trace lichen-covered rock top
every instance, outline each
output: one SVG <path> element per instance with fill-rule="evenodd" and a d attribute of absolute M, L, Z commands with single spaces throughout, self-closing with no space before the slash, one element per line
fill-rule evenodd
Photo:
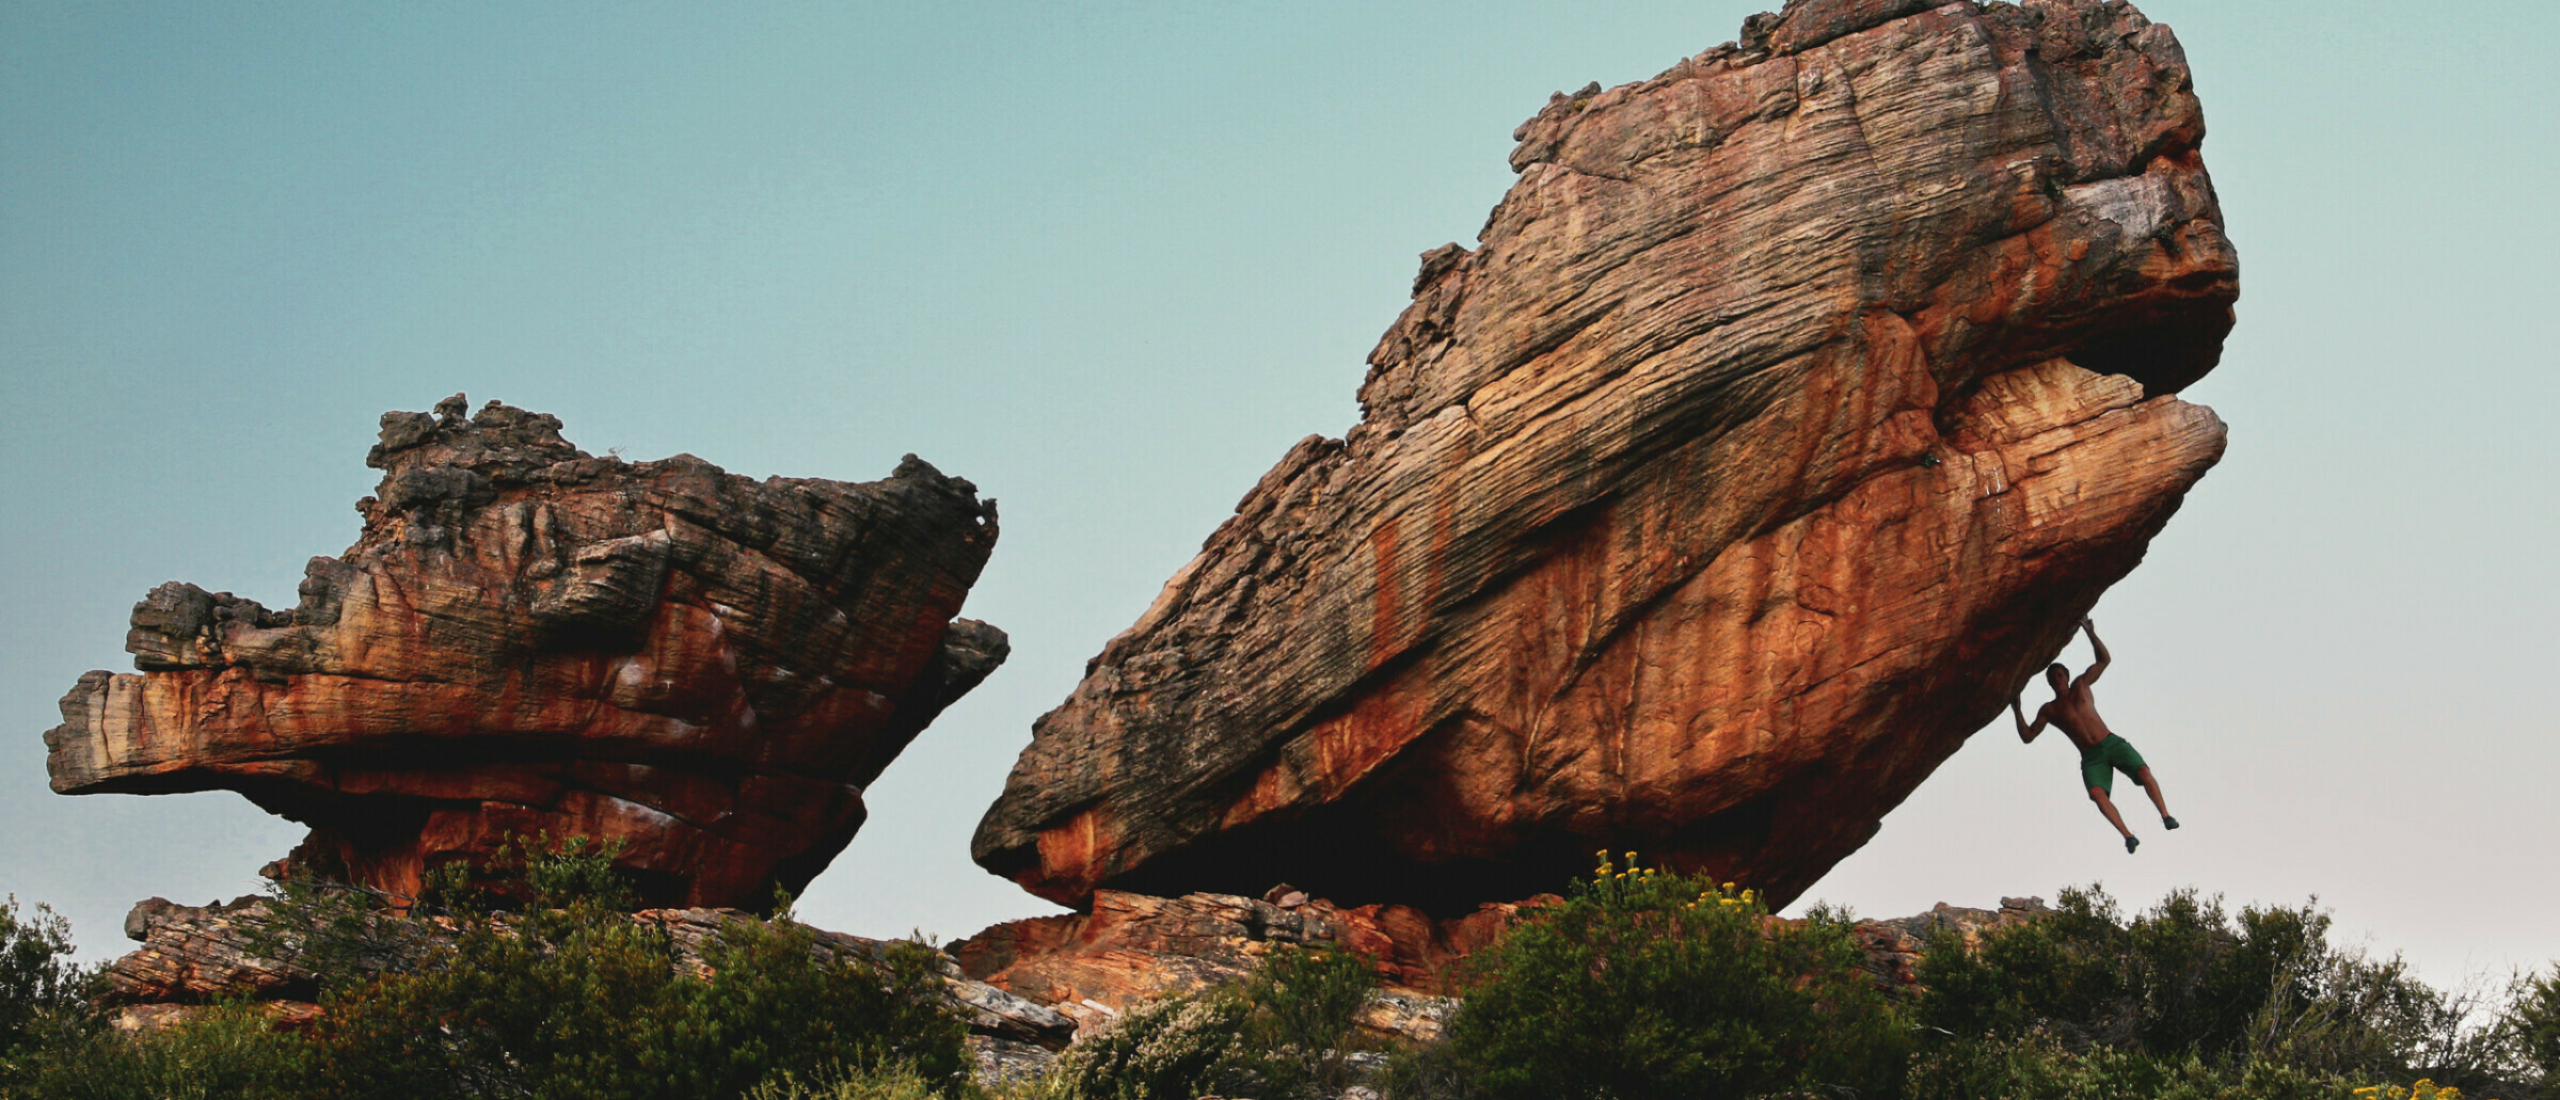
<path fill-rule="evenodd" d="M 1998 4 L 1809 0 L 1646 82 L 1558 97 L 1518 131 L 1517 180 L 1469 251 L 1454 244 L 1426 254 L 1412 302 L 1373 351 L 1358 424 L 1341 441 L 1310 436 L 1274 467 L 1036 732 L 974 840 L 978 861 L 1043 896 L 1081 906 L 1098 890 L 1248 893 L 1282 879 L 1349 904 L 1403 902 L 1446 914 L 1557 888 L 1604 846 L 1754 884 L 1782 905 L 1851 851 L 2046 659 L 2107 587 L 2126 574 L 2224 444 L 2218 419 L 2171 396 L 2215 365 L 2237 295 L 2237 263 L 2200 156 L 2203 119 L 2176 39 L 2124 3 L 2072 0 Z"/>
<path fill-rule="evenodd" d="M 63 701 L 64 724 L 46 734 L 53 789 L 67 793 L 233 790 L 314 830 L 295 857 L 322 871 L 403 893 L 434 863 L 484 857 L 510 833 L 618 841 L 647 899 L 663 904 L 764 906 L 777 885 L 797 891 L 848 843 L 863 818 L 862 790 L 942 708 L 981 681 L 1007 654 L 1001 630 L 955 616 L 998 537 L 993 502 L 911 456 L 883 482 L 742 478 L 689 455 L 640 464 L 587 455 L 561 438 L 559 420 L 493 402 L 470 417 L 459 394 L 430 414 L 388 413 L 368 464 L 385 471 L 358 542 L 339 558 L 314 558 L 290 611 L 181 583 L 162 585 L 135 607 L 128 644 L 141 674 L 88 673 Z"/>

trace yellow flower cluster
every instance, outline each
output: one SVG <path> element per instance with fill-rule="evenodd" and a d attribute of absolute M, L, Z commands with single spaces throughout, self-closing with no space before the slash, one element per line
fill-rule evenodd
<path fill-rule="evenodd" d="M 2463 1100 L 2459 1088 L 2438 1086 L 2429 1079 L 2422 1079 L 2411 1086 L 2405 1087 L 2389 1085 L 2371 1086 L 2355 1089 L 2353 1095 L 2359 1100 Z"/>
<path fill-rule="evenodd" d="M 1659 873 L 1656 869 L 1641 868 L 1637 863 L 1637 853 L 1631 850 L 1622 854 L 1628 865 L 1624 871 L 1619 870 L 1612 861 L 1610 852 L 1604 848 L 1595 853 L 1599 861 L 1595 869 L 1595 876 L 1602 881 L 1624 880 L 1633 877 L 1640 881 Z"/>
<path fill-rule="evenodd" d="M 1745 907 L 1755 904 L 1758 896 L 1754 890 L 1745 887 L 1737 891 L 1735 883 L 1725 882 L 1719 890 L 1702 891 L 1698 899 L 1688 904 L 1688 908 L 1694 909 L 1711 902 L 1722 908 L 1734 908 Z"/>
<path fill-rule="evenodd" d="M 1622 870 L 1606 848 L 1596 851 L 1595 879 L 1602 884 L 1646 881 L 1664 873 L 1658 868 L 1644 868 L 1638 862 L 1635 850 L 1621 853 L 1626 865 Z M 1752 906 L 1758 903 L 1759 897 L 1755 890 L 1747 888 L 1738 889 L 1735 883 L 1725 882 L 1718 888 L 1702 891 L 1697 899 L 1687 904 L 1686 908 L 1694 910 L 1709 904 L 1728 909 Z"/>

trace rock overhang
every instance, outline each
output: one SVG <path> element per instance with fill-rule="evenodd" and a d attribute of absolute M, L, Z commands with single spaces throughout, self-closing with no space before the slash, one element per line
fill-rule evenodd
<path fill-rule="evenodd" d="M 1401 901 L 1448 913 L 1557 887 L 1605 843 L 1751 881 L 1782 902 L 1871 835 L 1876 821 L 1985 720 L 2143 549 L 2223 447 L 2220 421 L 2172 395 L 2214 367 L 2237 294 L 2237 261 L 2201 158 L 2203 119 L 2176 39 L 2125 4 L 2053 0 L 2023 6 L 1816 1 L 1750 22 L 1741 41 L 1688 59 L 1653 80 L 1559 96 L 1515 134 L 1518 180 L 1473 247 L 1428 252 L 1410 305 L 1373 351 L 1357 428 L 1295 447 L 1040 726 L 973 846 L 983 866 L 1069 905 L 1098 889 L 1251 892 L 1282 878 L 1352 904 Z"/>

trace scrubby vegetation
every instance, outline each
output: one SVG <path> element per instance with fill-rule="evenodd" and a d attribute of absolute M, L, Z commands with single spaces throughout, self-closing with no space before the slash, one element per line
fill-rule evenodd
<path fill-rule="evenodd" d="M 1971 952 L 1946 937 L 1933 944 L 1919 971 L 1928 993 L 1915 1002 L 1916 1022 L 1941 1041 L 1913 1075 L 1918 1095 L 1975 1095 L 2002 1080 L 2088 1072 L 2101 1061 L 2126 1080 L 2210 1077 L 2222 1082 L 2255 1081 L 2247 1095 L 2343 1095 L 2354 1085 L 2443 1086 L 2524 1095 L 2544 1076 L 2519 1055 L 2530 1006 L 2523 998 L 2501 1014 L 2469 997 L 2445 994 L 2417 981 L 2398 960 L 2379 961 L 2329 944 L 2329 919 L 2312 908 L 2244 908 L 2235 916 L 2190 892 L 2174 893 L 2149 911 L 2127 920 L 2102 892 L 2071 890 L 2052 917 L 1995 933 Z M 2160 1085 L 2138 1094 L 2180 1095 Z"/>
<path fill-rule="evenodd" d="M 1465 1005 L 1452 1024 L 1447 1059 L 1475 1094 L 1494 1100 L 1564 1097 L 1756 1096 L 1795 1092 L 1882 1096 L 1897 1075 L 1908 1033 L 1863 968 L 1864 956 L 1841 919 L 1826 913 L 1795 923 L 1773 922 L 1754 892 L 1636 866 L 1631 852 L 1622 870 L 1604 856 L 1595 876 L 1479 957 Z"/>
<path fill-rule="evenodd" d="M 450 933 L 420 936 L 414 921 L 382 919 L 377 901 L 345 892 L 286 890 L 278 925 L 320 957 L 401 964 L 366 978 L 364 966 L 330 971 L 346 977 L 324 992 L 319 1022 L 298 1032 L 278 1029 L 253 1005 L 226 1006 L 155 1035 L 122 1035 L 93 1015 L 36 997 L 6 1009 L 41 1021 L 9 1054 L 0 1095 L 55 1098 L 279 1097 L 350 1098 L 530 1097 L 545 1100 L 689 1100 L 745 1096 L 757 1089 L 888 1066 L 939 1095 L 956 1095 L 968 1087 L 965 1027 L 938 1000 L 939 981 L 926 948 L 893 949 L 880 959 L 847 959 L 814 953 L 812 933 L 796 924 L 749 922 L 728 929 L 704 948 L 705 974 L 681 973 L 667 933 L 635 922 L 608 857 L 571 844 L 524 861 L 522 906 L 504 910 L 482 885 L 447 876 L 420 902 Z M 10 924 L 1 951 L 48 955 L 58 969 L 69 945 L 58 924 Z M 81 975 L 60 971 L 46 981 L 74 983 Z"/>
<path fill-rule="evenodd" d="M 1376 982 L 1373 962 L 1348 953 L 1321 949 L 1280 949 L 1249 979 L 1193 996 L 1169 998 L 1132 1009 L 1106 1029 L 1071 1047 L 1044 1076 L 1012 1087 L 1005 1100 L 1180 1100 L 1208 1096 L 1278 1100 L 1332 1100 L 1353 1083 L 1352 1058 L 1366 1045 L 1357 1033 L 1357 1020 Z"/>
<path fill-rule="evenodd" d="M 297 887 L 280 900 L 307 930 L 292 948 L 338 961 L 318 1024 L 284 1031 L 254 1005 L 225 1006 L 155 1035 L 128 1035 L 106 1027 L 86 1001 L 91 974 L 70 964 L 69 929 L 46 909 L 0 905 L 0 1097 L 325 1097 L 742 1098 L 746 1100 L 1193 1100 L 1330 1100 L 1356 1085 L 1393 1100 L 1780 1097 L 2065 1100 L 2547 1100 L 2560 1095 L 2560 968 L 2481 997 L 2446 993 L 2417 982 L 2401 964 L 2331 945 L 2329 919 L 2312 907 L 2238 909 L 2182 891 L 2131 917 L 2098 889 L 2065 891 L 2054 913 L 1965 941 L 1942 932 L 1918 966 L 1923 991 L 1894 994 L 1873 978 L 1843 914 L 1779 921 L 1751 891 L 1609 860 L 1559 904 L 1540 909 L 1457 976 L 1468 996 L 1439 1043 L 1391 1049 L 1356 1026 L 1375 981 L 1370 961 L 1339 951 L 1277 949 L 1250 980 L 1136 1008 L 1032 1078 L 993 1086 L 969 1081 L 963 1027 L 942 1005 L 926 948 L 844 960 L 814 950 L 810 931 L 789 923 L 742 923 L 706 948 L 707 973 L 678 970 L 666 934 L 630 920 L 606 855 L 570 846 L 533 854 L 496 883 L 441 879 L 428 903 L 452 932 L 424 937 L 361 894 Z"/>
<path fill-rule="evenodd" d="M 1605 859 L 1561 904 L 1538 911 L 1469 968 L 1466 999 L 1442 1043 L 1404 1050 L 1367 1084 L 1392 1100 L 1460 1100 L 1730 1097 L 1902 1097 L 1911 1100 L 2534 1100 L 2558 1095 L 2552 1055 L 2560 1040 L 2560 970 L 2519 980 L 2499 998 L 2444 994 L 2414 979 L 2402 964 L 2331 945 L 2328 918 L 2312 907 L 2226 910 L 2216 901 L 2182 891 L 2129 918 L 2100 890 L 2066 890 L 2056 911 L 2041 919 L 1992 929 L 1971 945 L 1947 931 L 1932 941 L 1919 969 L 1923 989 L 1888 998 L 1839 913 L 1778 921 L 1749 891 Z M 1151 1005 L 1068 1058 L 1040 1096 L 1093 1098 L 1341 1095 L 1273 1090 L 1231 1071 L 1252 1030 L 1237 1023 L 1252 1002 L 1234 990 Z M 1265 985 L 1251 997 L 1287 999 L 1292 991 Z"/>
<path fill-rule="evenodd" d="M 68 922 L 39 903 L 32 912 L 22 910 L 13 895 L 0 905 L 0 1087 L 23 1077 L 51 1053 L 76 1044 L 92 1022 L 84 998 L 93 975 L 69 962 L 73 949 Z"/>

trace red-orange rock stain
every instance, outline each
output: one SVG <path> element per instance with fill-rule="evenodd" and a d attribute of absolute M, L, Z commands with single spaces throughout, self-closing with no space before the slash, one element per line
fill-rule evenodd
<path fill-rule="evenodd" d="M 1401 575 L 1399 571 L 1399 544 L 1398 521 L 1391 517 L 1380 524 L 1368 539 L 1373 561 L 1373 611 L 1371 625 L 1369 664 L 1374 667 L 1390 659 L 1396 651 L 1399 626 Z"/>
<path fill-rule="evenodd" d="M 1042 879 L 1053 881 L 1097 881 L 1115 869 L 1105 863 L 1113 848 L 1115 837 L 1105 809 L 1097 806 L 1079 813 L 1062 825 L 1042 832 L 1038 839 L 1039 864 L 1037 872 Z"/>

